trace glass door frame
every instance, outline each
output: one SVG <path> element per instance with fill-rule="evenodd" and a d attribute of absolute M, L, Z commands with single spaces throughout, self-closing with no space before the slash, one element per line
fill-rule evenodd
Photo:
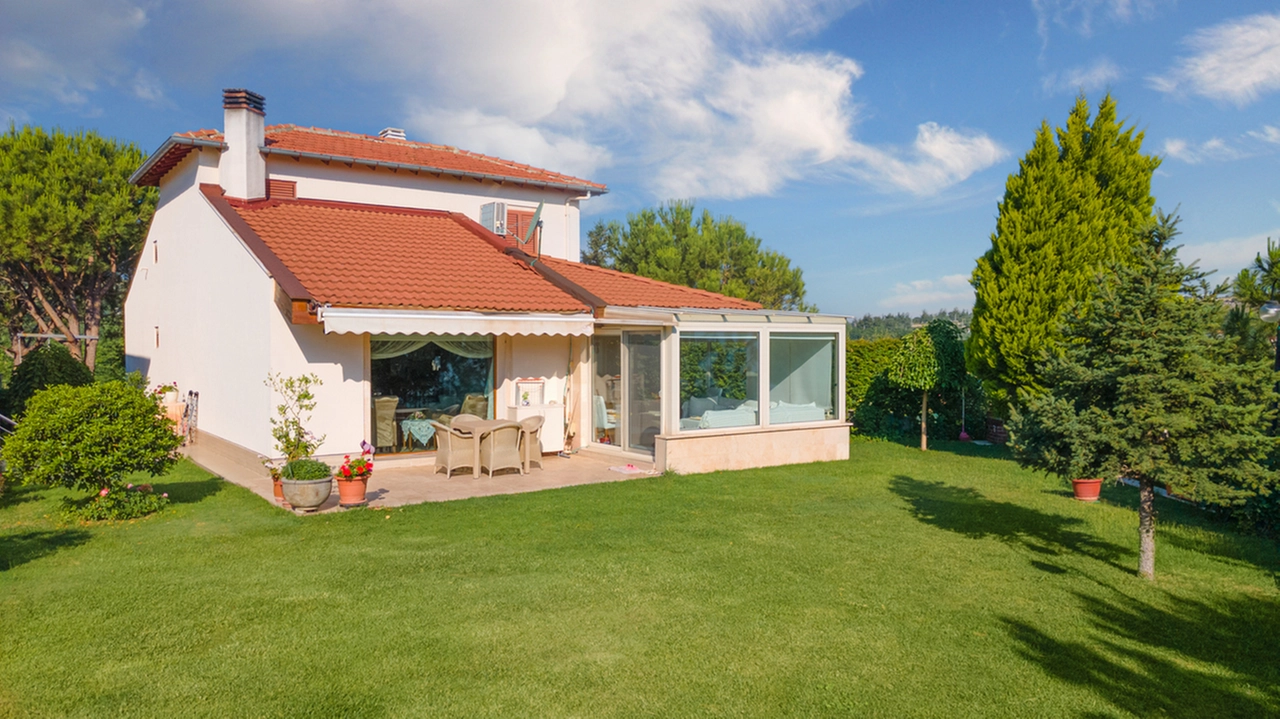
<path fill-rule="evenodd" d="M 594 428 L 588 436 L 593 447 L 639 455 L 656 456 L 656 441 L 654 447 L 633 447 L 630 443 L 632 389 L 631 376 L 631 351 L 626 339 L 628 334 L 645 334 L 655 336 L 659 376 L 659 396 L 657 403 L 659 417 L 657 428 L 659 436 L 665 429 L 667 369 L 665 361 L 666 334 L 661 326 L 645 327 L 611 327 L 597 330 L 592 339 L 590 361 L 590 377 L 596 377 L 598 371 L 596 365 L 597 357 L 594 347 L 594 339 L 602 337 L 618 338 L 620 352 L 620 371 L 619 406 L 617 410 L 617 430 L 618 444 L 597 443 Z M 590 424 L 594 427 L 594 417 L 589 417 Z"/>

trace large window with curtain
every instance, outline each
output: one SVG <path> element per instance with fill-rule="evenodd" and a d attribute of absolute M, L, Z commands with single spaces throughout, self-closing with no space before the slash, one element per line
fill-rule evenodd
<path fill-rule="evenodd" d="M 839 388 L 837 343 L 837 335 L 828 334 L 774 333 L 769 338 L 770 384 L 769 424 L 781 424 L 836 419 L 837 393 Z"/>
<path fill-rule="evenodd" d="M 375 335 L 370 338 L 372 401 L 371 412 L 374 443 L 380 453 L 418 451 L 436 448 L 430 419 L 446 424 L 459 414 L 471 414 L 486 418 L 493 418 L 494 356 L 494 337 L 487 335 Z"/>
<path fill-rule="evenodd" d="M 759 393 L 760 342 L 758 334 L 749 332 L 688 332 L 680 334 L 680 430 L 713 429 L 759 425 Z"/>

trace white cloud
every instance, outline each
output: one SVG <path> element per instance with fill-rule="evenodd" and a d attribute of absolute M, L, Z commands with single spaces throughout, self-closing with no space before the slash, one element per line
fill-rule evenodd
<path fill-rule="evenodd" d="M 89 94 L 103 83 L 112 83 L 129 74 L 129 63 L 122 58 L 123 50 L 135 39 L 149 20 L 145 10 L 139 6 L 123 0 L 88 2 L 73 0 L 49 0 L 45 2 L 25 2 L 21 0 L 0 0 L 0 63 L 0 94 L 53 99 L 66 105 L 81 106 L 88 102 Z"/>
<path fill-rule="evenodd" d="M 1208 270 L 1218 270 L 1222 280 L 1234 275 L 1253 261 L 1258 254 L 1266 249 L 1267 238 L 1280 238 L 1280 227 L 1268 232 L 1237 238 L 1231 238 L 1210 242 L 1184 245 L 1178 253 L 1180 259 L 1187 263 L 1198 260 L 1201 268 Z"/>
<path fill-rule="evenodd" d="M 971 307 L 974 300 L 974 291 L 969 282 L 969 275 L 953 274 L 936 279 L 921 280 L 895 284 L 890 295 L 880 300 L 877 304 L 886 311 L 895 312 L 900 311 L 913 312 L 921 310 L 934 310 L 942 308 Z"/>
<path fill-rule="evenodd" d="M 537 128 L 524 126 L 507 117 L 483 114 L 476 110 L 446 111 L 419 110 L 412 113 L 408 124 L 432 137 L 450 137 L 452 143 L 467 150 L 507 158 L 520 157 L 525 163 L 581 176 L 588 176 L 610 163 L 610 153 L 606 148 Z"/>
<path fill-rule="evenodd" d="M 491 0 L 480 4 L 447 0 L 225 0 L 219 3 L 176 0 L 149 15 L 128 0 L 48 0 L 49 12 L 23 10 L 24 28 L 0 52 L 15 55 L 0 71 L 21 66 L 26 90 L 61 91 L 62 102 L 88 101 L 105 85 L 122 87 L 145 100 L 164 104 L 166 89 L 206 85 L 262 61 L 293 63 L 379 82 L 398 94 L 403 114 L 370 125 L 402 124 L 418 139 L 454 145 L 582 176 L 612 165 L 655 197 L 735 198 L 772 193 L 791 180 L 853 177 L 886 189 L 921 194 L 935 193 L 1008 156 L 988 135 L 925 121 L 911 147 L 869 146 L 856 138 L 858 107 L 852 87 L 864 71 L 853 58 L 792 50 L 796 37 L 820 31 L 861 0 L 637 0 L 607 3 L 590 0 Z M 59 38 L 92 36 L 97 24 L 105 29 L 88 53 L 80 53 Z M 144 68 L 126 58 L 140 46 L 166 63 Z M 909 119 L 911 126 L 932 118 Z"/>
<path fill-rule="evenodd" d="M 1042 78 L 1042 86 L 1045 93 L 1050 95 L 1100 90 L 1105 89 L 1124 75 L 1119 67 L 1106 58 L 1100 58 L 1091 65 L 1067 69 L 1059 73 L 1050 73 Z"/>
<path fill-rule="evenodd" d="M 1164 141 L 1163 152 L 1169 157 L 1191 164 L 1197 164 L 1207 161 L 1229 161 L 1243 158 L 1247 156 L 1244 152 L 1227 144 L 1223 139 L 1214 138 L 1199 144 L 1176 138 L 1171 138 Z"/>
<path fill-rule="evenodd" d="M 1051 26 L 1057 26 L 1074 31 L 1086 37 L 1091 36 L 1099 19 L 1123 24 L 1138 18 L 1153 17 L 1158 6 L 1164 3 L 1160 0 L 1030 0 L 1037 19 L 1037 31 L 1044 45 L 1048 44 Z"/>
<path fill-rule="evenodd" d="M 1212 99 L 1229 101 L 1241 106 L 1249 104 L 1263 94 L 1280 89 L 1280 14 L 1260 14 L 1225 22 L 1197 32 L 1184 41 L 1196 53 L 1183 59 L 1165 75 L 1150 78 L 1153 88 L 1167 93 L 1188 92 Z"/>
<path fill-rule="evenodd" d="M 1248 132 L 1247 135 L 1251 138 L 1272 144 L 1280 145 L 1280 128 L 1268 125 L 1264 125 L 1261 129 Z"/>

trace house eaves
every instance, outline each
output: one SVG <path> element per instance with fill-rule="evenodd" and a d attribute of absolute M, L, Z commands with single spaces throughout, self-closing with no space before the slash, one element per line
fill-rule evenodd
<path fill-rule="evenodd" d="M 599 195 L 607 194 L 608 190 L 595 185 L 549 182 L 530 179 L 515 178 L 508 176 L 412 164 L 286 149 L 267 146 L 260 150 L 266 155 L 277 155 L 297 160 L 308 159 L 328 163 L 335 162 L 352 166 L 359 165 L 374 169 L 387 169 L 393 171 L 405 171 L 417 174 L 423 173 L 460 179 L 471 179 L 479 182 L 488 181 L 500 184 L 508 184 Z"/>
<path fill-rule="evenodd" d="M 226 144 L 217 140 L 172 135 L 129 177 L 130 184 L 158 186 L 160 178 L 174 167 L 193 150 L 207 148 L 221 151 L 226 149 Z"/>

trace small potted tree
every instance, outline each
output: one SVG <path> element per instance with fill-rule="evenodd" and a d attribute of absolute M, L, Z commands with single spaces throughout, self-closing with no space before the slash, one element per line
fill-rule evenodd
<path fill-rule="evenodd" d="M 372 459 L 373 447 L 366 442 L 361 441 L 362 452 L 356 459 L 352 459 L 351 455 L 344 456 L 343 464 L 339 467 L 334 476 L 338 484 L 340 506 L 346 508 L 367 505 L 367 483 L 373 469 L 373 463 Z"/>
<path fill-rule="evenodd" d="M 313 374 L 290 377 L 273 374 L 265 382 L 283 400 L 277 406 L 277 417 L 271 419 L 273 436 L 278 450 L 284 457 L 285 463 L 280 469 L 280 482 L 284 499 L 292 508 L 307 512 L 317 510 L 332 494 L 332 470 L 326 463 L 313 459 L 314 452 L 325 440 L 324 436 L 317 437 L 305 428 L 305 422 L 309 421 L 316 404 L 312 388 L 321 384 L 320 378 Z"/>

